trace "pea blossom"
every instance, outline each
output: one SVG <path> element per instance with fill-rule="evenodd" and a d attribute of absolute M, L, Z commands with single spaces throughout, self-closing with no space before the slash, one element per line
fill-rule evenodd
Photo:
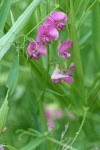
<path fill-rule="evenodd" d="M 70 58 L 71 54 L 70 55 L 69 51 L 73 43 L 71 40 L 68 40 L 66 41 L 60 45 L 60 46 L 58 50 L 58 55 L 62 55 L 64 59 L 66 59 Z"/>
<path fill-rule="evenodd" d="M 60 30 L 64 30 L 62 29 L 67 26 L 66 25 L 65 23 L 66 23 L 68 19 L 67 15 L 63 12 L 52 12 L 48 18 L 46 19 L 45 24 L 49 24 L 54 26 L 54 27 L 59 29 Z"/>
<path fill-rule="evenodd" d="M 2 146 L 0 146 L 0 150 L 4 150 L 4 147 Z"/>
<path fill-rule="evenodd" d="M 52 82 L 54 83 L 58 83 L 59 82 L 60 83 L 65 82 L 69 84 L 71 84 L 74 80 L 72 76 L 71 75 L 72 71 L 73 73 L 74 67 L 75 69 L 74 63 L 71 63 L 70 68 L 69 66 L 68 72 L 60 70 L 60 68 L 56 68 L 56 69 L 53 73 L 51 77 Z"/>
<path fill-rule="evenodd" d="M 46 56 L 46 49 L 44 45 L 42 43 L 38 42 L 31 41 L 27 49 L 28 53 L 30 57 L 30 58 L 39 59 L 40 58 L 40 54 L 44 56 Z"/>
<path fill-rule="evenodd" d="M 54 38 L 52 39 L 57 40 L 59 36 L 59 34 L 57 30 L 51 25 L 41 25 L 40 27 L 39 25 L 37 37 L 37 42 L 40 42 L 44 44 L 47 43 L 47 44 L 51 44 L 51 39 L 49 38 Z"/>

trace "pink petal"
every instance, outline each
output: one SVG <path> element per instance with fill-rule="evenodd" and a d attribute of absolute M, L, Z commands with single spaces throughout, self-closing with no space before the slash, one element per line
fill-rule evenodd
<path fill-rule="evenodd" d="M 63 80 L 69 84 L 70 84 L 74 81 L 73 77 L 69 76 L 66 76 Z"/>
<path fill-rule="evenodd" d="M 48 125 L 50 129 L 54 128 L 54 123 L 50 118 L 48 121 Z"/>
<path fill-rule="evenodd" d="M 67 40 L 67 41 L 61 44 L 58 51 L 58 55 L 62 55 L 64 52 L 69 51 L 71 46 L 72 46 L 73 42 L 71 40 Z"/>
<path fill-rule="evenodd" d="M 0 150 L 4 150 L 4 147 L 2 146 L 1 145 Z"/>
<path fill-rule="evenodd" d="M 39 53 L 35 54 L 33 53 L 31 57 L 31 58 L 38 59 L 40 58 L 40 54 Z"/>
<path fill-rule="evenodd" d="M 62 23 L 58 23 L 56 26 L 59 30 L 63 30 L 64 28 L 65 26 L 66 28 L 66 25 Z"/>
<path fill-rule="evenodd" d="M 55 21 L 50 17 L 48 17 L 45 21 L 45 25 L 48 24 L 54 26 L 55 26 Z"/>
<path fill-rule="evenodd" d="M 57 30 L 55 30 L 57 29 L 53 27 L 55 26 L 49 25 L 46 24 L 44 27 L 44 34 L 51 38 L 54 38 L 52 39 L 57 40 L 59 36 L 59 34 Z"/>
<path fill-rule="evenodd" d="M 37 37 L 37 42 L 42 42 L 42 39 L 44 35 L 44 26 L 41 25 L 40 27 L 39 25 Z"/>
<path fill-rule="evenodd" d="M 66 22 L 68 19 L 67 15 L 63 12 L 52 12 L 50 15 L 53 20 L 54 18 L 54 21 L 59 22 Z"/>
<path fill-rule="evenodd" d="M 70 58 L 71 54 L 67 52 L 66 52 L 64 53 L 63 54 L 63 58 L 66 59 Z"/>
<path fill-rule="evenodd" d="M 67 73 L 68 75 L 72 75 L 70 74 L 74 71 L 75 67 L 74 63 L 71 63 L 69 69 Z"/>
<path fill-rule="evenodd" d="M 35 50 L 36 46 L 36 42 L 31 41 L 27 49 L 28 50 L 28 54 L 31 56 L 33 54 L 33 50 Z"/>
<path fill-rule="evenodd" d="M 48 108 L 50 107 L 46 107 L 45 110 L 45 114 L 47 119 L 50 119 L 52 117 L 52 113 L 50 109 Z"/>
<path fill-rule="evenodd" d="M 45 46 L 41 43 L 38 43 L 38 45 L 39 53 L 43 55 L 44 56 L 46 56 L 46 50 Z"/>
<path fill-rule="evenodd" d="M 60 75 L 60 69 L 57 68 L 57 70 L 56 68 L 51 77 L 51 80 L 58 80 Z"/>
<path fill-rule="evenodd" d="M 62 110 L 59 108 L 55 111 L 58 111 L 56 112 L 57 114 L 57 118 L 61 119 L 63 116 Z"/>

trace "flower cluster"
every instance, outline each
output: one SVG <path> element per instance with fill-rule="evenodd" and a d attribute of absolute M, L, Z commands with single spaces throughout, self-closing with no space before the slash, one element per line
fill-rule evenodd
<path fill-rule="evenodd" d="M 40 25 L 38 29 L 38 31 L 36 41 L 31 41 L 27 49 L 29 54 L 30 58 L 39 59 L 40 57 L 40 55 L 46 56 L 47 51 L 45 45 L 46 44 L 51 44 L 51 39 L 56 40 L 58 40 L 59 36 L 59 34 L 58 30 L 63 30 L 66 26 L 65 22 L 66 23 L 68 19 L 67 15 L 63 12 L 52 12 L 49 17 L 45 20 L 44 25 Z M 56 68 L 56 69 L 51 77 L 52 82 L 56 83 L 59 82 L 61 82 L 60 83 L 64 81 L 68 83 L 69 84 L 73 82 L 73 76 L 72 78 L 71 74 L 74 69 L 74 63 L 72 63 L 69 68 L 68 72 L 64 71 L 63 72 L 60 68 Z M 73 43 L 71 40 L 68 40 L 64 42 L 59 46 L 58 52 L 58 56 L 62 56 L 65 60 L 66 59 L 70 58 L 71 54 L 70 55 L 69 51 Z"/>
<path fill-rule="evenodd" d="M 29 53 L 30 58 L 39 59 L 40 57 L 40 55 L 46 56 L 46 49 L 45 44 L 48 43 L 46 44 L 51 44 L 51 39 L 57 40 L 59 37 L 59 31 L 58 33 L 57 29 L 62 30 L 63 30 L 64 26 L 65 28 L 66 26 L 65 24 L 68 19 L 67 15 L 63 12 L 52 12 L 50 15 L 45 21 L 44 25 L 40 25 L 38 29 L 38 33 L 37 36 L 36 41 L 31 41 L 27 49 L 28 51 L 28 55 Z M 62 52 L 60 52 L 59 55 L 62 55 Z M 61 51 L 60 49 L 59 51 Z"/>
<path fill-rule="evenodd" d="M 56 107 L 52 109 L 48 104 L 45 108 L 45 113 L 48 125 L 48 127 L 49 131 L 53 131 L 51 130 L 55 127 L 56 121 L 57 120 L 64 119 L 62 118 L 66 117 L 71 121 L 72 121 L 76 118 L 75 117 L 71 112 L 67 112 L 63 114 L 63 112 L 61 108 L 60 107 Z"/>

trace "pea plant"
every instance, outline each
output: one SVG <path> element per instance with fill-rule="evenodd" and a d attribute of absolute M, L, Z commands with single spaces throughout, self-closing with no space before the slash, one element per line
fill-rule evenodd
<path fill-rule="evenodd" d="M 100 150 L 100 81 L 100 0 L 26 0 L 28 1 L 20 0 L 1 0 L 0 3 L 0 150 Z"/>

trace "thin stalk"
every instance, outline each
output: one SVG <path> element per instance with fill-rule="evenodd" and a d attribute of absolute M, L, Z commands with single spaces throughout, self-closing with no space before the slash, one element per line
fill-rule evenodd
<path fill-rule="evenodd" d="M 76 132 L 76 134 L 73 140 L 70 145 L 71 147 L 73 145 L 80 133 L 84 124 L 86 117 L 88 109 L 89 108 L 84 108 L 84 114 L 82 122 L 79 128 L 78 132 Z"/>
<path fill-rule="evenodd" d="M 75 19 L 74 13 L 75 15 L 73 7 L 73 0 L 70 0 L 70 25 L 69 23 L 70 31 L 70 36 L 73 42 L 73 47 L 72 52 L 73 60 L 75 65 L 76 79 L 78 86 L 80 89 L 80 96 L 83 101 L 84 101 L 85 95 L 84 79 L 84 77 L 82 63 L 80 52 L 79 47 L 77 33 L 75 26 L 75 22 L 74 17 Z"/>
<path fill-rule="evenodd" d="M 43 122 L 44 128 L 43 126 L 43 131 L 47 131 L 48 127 L 47 129 L 47 122 L 44 110 L 44 106 L 43 103 L 46 89 L 47 81 L 48 76 L 49 72 L 49 66 L 50 68 L 49 63 L 49 45 L 48 47 L 48 51 L 47 58 L 47 62 L 48 66 L 47 64 L 47 70 L 44 81 L 43 91 L 40 97 L 39 98 L 38 104 L 39 106 L 40 115 Z"/>
<path fill-rule="evenodd" d="M 40 22 L 38 23 L 40 24 L 38 24 L 31 30 L 26 34 L 26 37 L 38 27 L 49 15 L 50 13 Z M 55 11 L 59 6 L 56 6 L 58 7 L 56 7 L 51 11 Z"/>
<path fill-rule="evenodd" d="M 99 64 L 100 66 L 100 11 L 99 4 L 100 6 L 99 1 L 100 0 L 96 1 L 95 5 L 93 6 L 92 13 L 92 25 L 93 39 L 93 47 L 95 59 L 96 65 L 96 71 L 99 71 L 100 69 Z"/>
<path fill-rule="evenodd" d="M 83 11 L 82 15 L 79 21 L 77 28 L 78 31 L 83 21 L 83 19 L 87 13 L 93 6 L 96 2 L 98 0 L 95 0 L 91 5 L 91 6 L 86 9 L 86 5 Z M 97 14 L 99 14 L 98 12 Z"/>

